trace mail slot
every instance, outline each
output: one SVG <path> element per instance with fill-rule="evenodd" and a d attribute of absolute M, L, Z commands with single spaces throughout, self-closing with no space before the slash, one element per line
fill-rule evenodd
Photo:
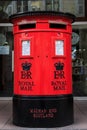
<path fill-rule="evenodd" d="M 71 50 L 71 46 L 72 22 L 74 22 L 75 16 L 72 14 L 57 12 L 52 11 L 48 12 L 44 11 L 40 12 L 38 11 L 36 12 L 29 12 L 17 14 L 10 16 L 10 20 L 13 24 L 14 44 L 14 85 L 13 108 L 13 123 L 20 126 L 31 127 L 57 127 L 69 125 L 73 123 L 73 107 L 72 84 L 72 71 Z"/>

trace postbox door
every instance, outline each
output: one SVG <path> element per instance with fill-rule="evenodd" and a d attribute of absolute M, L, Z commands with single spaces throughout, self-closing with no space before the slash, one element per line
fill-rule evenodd
<path fill-rule="evenodd" d="M 35 77 L 33 78 L 36 84 L 35 93 L 42 95 L 53 95 L 68 94 L 72 93 L 71 78 L 71 43 L 69 42 L 71 37 L 70 38 L 70 34 L 65 34 L 61 36 L 63 37 L 56 37 L 54 36 L 58 34 L 53 32 L 46 33 L 40 32 L 40 33 L 38 32 L 35 38 L 37 39 L 35 43 L 35 47 L 38 49 L 35 49 L 34 56 L 36 57 L 35 59 L 33 72 L 35 75 L 32 75 Z M 36 74 L 38 76 L 35 76 Z M 67 50 L 68 47 L 68 52 Z"/>
<path fill-rule="evenodd" d="M 43 32 L 38 32 L 36 33 L 32 32 L 30 38 L 29 36 L 27 37 L 21 38 L 21 34 L 18 35 L 18 39 L 21 39 L 17 41 L 16 40 L 17 44 L 15 46 L 15 50 L 17 51 L 17 55 L 15 55 L 15 63 L 16 61 L 15 68 L 15 86 L 17 85 L 19 87 L 15 87 L 14 91 L 15 91 L 15 93 L 26 95 L 54 95 L 71 93 L 72 92 L 71 87 L 71 82 L 69 82 L 71 79 L 71 68 L 69 67 L 68 68 L 69 71 L 67 71 L 67 66 L 70 66 L 71 66 L 70 62 L 71 62 L 70 56 L 70 52 L 71 50 L 69 40 L 66 40 L 70 38 L 69 34 L 64 35 L 62 38 L 55 37 L 56 33 L 52 32 L 47 33 L 47 34 Z M 65 49 L 68 48 L 68 51 Z M 20 44 L 19 42 L 20 40 Z"/>

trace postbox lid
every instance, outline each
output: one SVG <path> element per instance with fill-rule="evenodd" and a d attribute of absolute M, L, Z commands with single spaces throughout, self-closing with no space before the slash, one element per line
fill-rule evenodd
<path fill-rule="evenodd" d="M 13 18 L 14 19 L 26 16 L 43 16 L 43 15 L 47 16 L 45 15 L 50 16 L 60 16 L 71 19 L 73 24 L 73 22 L 74 22 L 76 17 L 74 17 L 76 16 L 70 13 L 65 12 L 67 13 L 62 12 L 50 11 L 34 11 L 36 12 L 32 11 L 30 12 L 18 13 L 10 16 L 9 18 L 11 23 Z"/>

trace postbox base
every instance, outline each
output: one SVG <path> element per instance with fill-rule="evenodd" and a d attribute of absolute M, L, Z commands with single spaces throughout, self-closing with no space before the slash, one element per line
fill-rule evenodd
<path fill-rule="evenodd" d="M 16 125 L 24 127 L 31 127 L 42 128 L 61 127 L 72 124 L 74 122 L 73 117 L 73 96 L 71 95 L 54 96 L 50 96 L 40 97 L 42 96 L 35 97 L 31 97 L 21 96 L 15 95 L 13 98 L 13 123 Z"/>

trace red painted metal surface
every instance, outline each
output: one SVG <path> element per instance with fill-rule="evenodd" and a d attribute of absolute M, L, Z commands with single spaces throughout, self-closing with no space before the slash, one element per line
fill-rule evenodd
<path fill-rule="evenodd" d="M 73 22 L 72 18 L 70 18 L 63 16 L 44 15 L 44 17 L 40 15 L 36 16 L 32 15 L 30 16 L 25 16 L 17 18 L 12 19 L 13 24 L 14 24 L 13 28 L 14 36 L 14 52 L 15 56 L 14 71 L 14 94 L 17 95 L 26 95 L 31 96 L 38 95 L 42 96 L 47 95 L 55 95 L 72 94 L 72 79 L 71 50 L 71 36 L 72 30 L 71 23 Z"/>

